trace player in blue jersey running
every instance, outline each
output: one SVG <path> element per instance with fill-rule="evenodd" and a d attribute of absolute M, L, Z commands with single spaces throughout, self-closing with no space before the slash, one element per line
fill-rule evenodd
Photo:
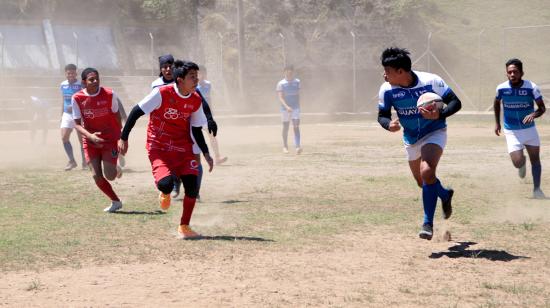
<path fill-rule="evenodd" d="M 521 79 L 524 75 L 522 62 L 518 59 L 512 59 L 506 62 L 506 73 L 509 80 L 497 86 L 496 93 L 496 97 L 494 101 L 495 124 L 495 133 L 498 137 L 502 131 L 500 117 L 501 103 L 503 107 L 504 128 L 503 131 L 506 138 L 508 150 L 513 164 L 518 170 L 520 178 L 524 178 L 526 174 L 526 160 L 523 149 L 526 149 L 530 159 L 534 188 L 532 197 L 542 199 L 546 198 L 540 187 L 541 177 L 541 164 L 539 155 L 540 151 L 540 139 L 536 129 L 534 120 L 544 114 L 545 110 L 545 105 L 540 90 L 537 85 L 530 81 Z M 537 109 L 534 108 L 534 102 L 537 106 Z"/>
<path fill-rule="evenodd" d="M 292 119 L 294 135 L 294 139 L 296 154 L 302 153 L 300 131 L 299 127 L 300 123 L 300 98 L 299 94 L 300 86 L 300 80 L 294 77 L 294 69 L 292 65 L 284 67 L 284 74 L 285 78 L 279 81 L 276 87 L 276 89 L 281 106 L 280 107 L 283 126 L 282 136 L 283 140 L 283 151 L 286 155 L 288 152 L 288 134 L 290 123 Z"/>
<path fill-rule="evenodd" d="M 424 211 L 424 219 L 419 238 L 431 240 L 433 233 L 433 221 L 438 197 L 442 200 L 443 216 L 446 220 L 452 215 L 452 207 L 451 203 L 454 191 L 443 187 L 436 175 L 437 166 L 446 144 L 447 136 L 445 119 L 458 111 L 461 107 L 461 102 L 455 94 L 439 76 L 429 73 L 411 70 L 411 61 L 408 50 L 394 47 L 385 49 L 381 56 L 381 63 L 384 68 L 384 78 L 386 82 L 381 85 L 379 93 L 379 106 L 378 121 L 382 127 L 391 132 L 397 132 L 403 127 L 403 138 L 410 168 L 418 186 L 422 188 L 422 196 Z M 417 106 L 417 100 L 425 92 L 434 92 L 443 98 L 444 106 L 441 110 L 437 108 L 430 110 Z M 398 117 L 392 121 L 391 108 L 396 110 Z"/>
<path fill-rule="evenodd" d="M 65 168 L 66 171 L 73 169 L 77 166 L 74 156 L 72 146 L 70 142 L 70 136 L 75 126 L 72 114 L 72 108 L 71 99 L 73 95 L 81 90 L 82 86 L 77 77 L 77 67 L 73 64 L 67 64 L 65 67 L 65 75 L 67 79 L 60 84 L 60 88 L 63 99 L 63 109 L 60 127 L 61 131 L 61 136 L 64 148 L 69 160 Z M 82 145 L 82 135 L 77 131 L 77 133 L 80 145 L 82 161 L 82 170 L 87 168 L 84 152 Z"/>

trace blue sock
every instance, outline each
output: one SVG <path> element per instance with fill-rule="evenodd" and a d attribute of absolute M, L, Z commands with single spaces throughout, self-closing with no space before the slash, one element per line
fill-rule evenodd
<path fill-rule="evenodd" d="M 438 183 L 432 184 L 424 184 L 422 188 L 422 192 L 424 212 L 424 224 L 428 224 L 433 226 L 433 220 L 437 203 L 438 193 Z"/>
<path fill-rule="evenodd" d="M 200 190 L 202 180 L 203 172 L 203 167 L 201 163 L 198 168 L 199 173 L 198 171 L 197 182 L 197 192 L 201 191 Z"/>
<path fill-rule="evenodd" d="M 532 172 L 534 187 L 535 189 L 540 188 L 541 174 L 541 170 L 542 168 L 540 162 L 536 164 L 532 164 Z"/>
<path fill-rule="evenodd" d="M 70 142 L 65 142 L 63 143 L 64 149 L 70 161 L 74 161 L 74 158 L 72 146 Z"/>
<path fill-rule="evenodd" d="M 440 180 L 438 179 L 436 179 L 437 190 L 437 194 L 439 198 L 443 201 L 447 201 L 449 197 L 449 190 L 448 190 L 442 186 Z"/>

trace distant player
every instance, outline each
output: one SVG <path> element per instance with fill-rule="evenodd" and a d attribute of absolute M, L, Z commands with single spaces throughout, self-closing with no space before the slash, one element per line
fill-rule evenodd
<path fill-rule="evenodd" d="M 201 149 L 211 171 L 213 167 L 213 161 L 209 153 L 202 131 L 202 126 L 206 125 L 207 121 L 202 108 L 201 98 L 195 91 L 198 81 L 197 73 L 199 67 L 194 63 L 186 61 L 183 66 L 172 69 L 175 83 L 157 87 L 131 110 L 122 133 L 121 139 L 118 143 L 120 152 L 125 154 L 128 148 L 128 140 L 130 132 L 138 118 L 146 114 L 150 114 L 150 118 L 147 131 L 147 141 L 146 146 L 155 182 L 160 192 L 159 198 L 160 206 L 164 211 L 170 207 L 170 194 L 174 185 L 174 177 L 179 178 L 183 184 L 185 192 L 185 196 L 183 200 L 183 211 L 178 232 L 184 239 L 201 237 L 195 232 L 189 226 L 198 191 L 197 179 L 199 163 L 196 156 L 193 152 L 193 142 L 191 134 Z"/>
<path fill-rule="evenodd" d="M 444 218 L 448 219 L 452 213 L 451 203 L 454 191 L 443 187 L 436 175 L 437 166 L 446 144 L 447 136 L 445 119 L 458 111 L 461 107 L 461 102 L 453 92 L 439 76 L 429 73 L 411 70 L 411 61 L 408 50 L 397 48 L 388 48 L 381 54 L 381 63 L 384 68 L 384 78 L 386 82 L 380 87 L 379 96 L 379 108 L 378 121 L 382 127 L 391 132 L 396 132 L 404 128 L 403 138 L 410 169 L 417 183 L 422 189 L 422 195 L 424 211 L 424 219 L 422 228 L 419 234 L 419 238 L 431 240 L 433 234 L 433 222 L 438 196 L 442 201 Z M 431 110 L 421 107 L 417 107 L 417 100 L 424 92 L 432 92 L 440 95 L 446 105 L 441 111 L 437 108 Z M 391 110 L 392 106 L 396 110 L 398 118 L 392 120 Z"/>
<path fill-rule="evenodd" d="M 198 75 L 199 81 L 197 88 L 198 91 L 202 94 L 203 98 L 207 101 L 210 106 L 212 105 L 211 92 L 212 87 L 211 82 L 207 80 L 207 70 L 205 66 L 199 64 L 199 71 Z M 210 144 L 214 153 L 215 157 L 215 164 L 220 165 L 226 162 L 228 158 L 226 156 L 222 157 L 219 150 L 219 146 L 215 135 L 209 132 L 208 137 L 209 135 Z"/>
<path fill-rule="evenodd" d="M 115 93 L 109 88 L 100 86 L 99 72 L 93 68 L 86 68 L 81 74 L 83 85 L 86 87 L 72 96 L 72 111 L 76 129 L 84 136 L 83 141 L 84 152 L 87 162 L 91 167 L 93 174 L 93 179 L 98 187 L 111 201 L 111 205 L 104 209 L 105 212 L 114 212 L 123 207 L 119 198 L 114 191 L 108 180 L 111 181 L 121 176 L 121 170 L 117 168 L 118 150 L 117 142 L 120 137 L 121 129 L 121 117 L 119 111 L 118 99 Z"/>
<path fill-rule="evenodd" d="M 509 80 L 497 86 L 496 93 L 496 97 L 494 101 L 495 124 L 495 133 L 498 137 L 501 132 L 501 122 L 500 117 L 501 103 L 503 107 L 504 129 L 509 154 L 513 164 L 518 169 L 520 178 L 526 177 L 526 160 L 523 149 L 526 149 L 530 159 L 534 187 L 533 192 L 533 197 L 539 199 L 544 199 L 545 195 L 540 187 L 541 177 L 541 164 L 539 155 L 540 149 L 540 139 L 535 124 L 535 118 L 542 116 L 545 112 L 545 105 L 540 90 L 537 85 L 530 81 L 521 79 L 524 74 L 522 62 L 518 59 L 512 59 L 506 62 L 506 73 Z M 534 102 L 536 103 L 538 109 L 534 110 Z"/>
<path fill-rule="evenodd" d="M 300 123 L 300 98 L 299 94 L 300 88 L 300 80 L 294 77 L 294 69 L 292 65 L 284 67 L 284 79 L 278 82 L 276 89 L 281 106 L 281 111 L 283 127 L 282 135 L 283 141 L 283 151 L 286 155 L 288 152 L 288 133 L 290 124 L 290 120 L 292 120 L 293 125 L 295 149 L 296 149 L 296 155 L 302 153 L 300 131 L 299 127 Z"/>
<path fill-rule="evenodd" d="M 73 153 L 73 149 L 70 140 L 70 136 L 75 124 L 72 115 L 72 110 L 71 99 L 72 95 L 76 93 L 82 89 L 82 85 L 77 78 L 77 67 L 73 64 L 69 64 L 65 66 L 65 75 L 67 79 L 60 84 L 60 87 L 63 98 L 63 109 L 61 122 L 60 126 L 61 130 L 61 136 L 64 148 L 69 160 L 65 168 L 66 171 L 73 169 L 77 166 Z M 87 169 L 83 147 L 82 138 L 81 134 L 77 131 L 78 139 L 79 140 L 82 158 L 82 169 Z"/>

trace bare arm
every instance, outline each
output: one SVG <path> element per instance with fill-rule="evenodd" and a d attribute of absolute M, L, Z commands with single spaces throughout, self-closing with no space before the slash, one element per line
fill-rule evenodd
<path fill-rule="evenodd" d="M 290 112 L 292 109 L 287 103 L 284 98 L 283 92 L 282 91 L 278 91 L 278 96 L 279 100 L 285 109 Z"/>
<path fill-rule="evenodd" d="M 93 134 L 88 131 L 82 126 L 81 120 L 80 118 L 78 119 L 74 119 L 75 123 L 75 129 L 82 135 L 90 141 L 99 146 L 102 146 L 102 142 L 106 141 L 98 136 L 102 133 L 101 132 L 97 132 L 93 133 Z"/>
<path fill-rule="evenodd" d="M 528 115 L 523 119 L 523 123 L 526 124 L 533 122 L 535 118 L 537 118 L 541 116 L 545 113 L 545 106 L 544 102 L 542 98 L 539 98 L 541 99 L 535 101 L 537 105 L 537 109 L 532 113 Z"/>
<path fill-rule="evenodd" d="M 495 98 L 494 102 L 494 106 L 495 124 L 495 133 L 498 137 L 500 135 L 501 131 L 500 112 L 500 108 L 501 102 L 500 100 Z"/>

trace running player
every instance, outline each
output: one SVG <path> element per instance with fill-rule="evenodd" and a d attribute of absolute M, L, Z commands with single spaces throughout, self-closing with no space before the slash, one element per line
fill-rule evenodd
<path fill-rule="evenodd" d="M 208 103 L 210 105 L 212 104 L 211 95 L 211 91 L 212 87 L 211 82 L 207 80 L 207 70 L 205 66 L 199 64 L 199 71 L 198 75 L 199 81 L 197 88 L 197 90 L 201 93 L 203 97 Z M 220 165 L 226 162 L 228 158 L 226 156 L 222 157 L 220 153 L 218 143 L 215 135 L 209 132 L 208 137 L 209 135 L 210 144 L 214 152 L 215 158 L 215 164 Z"/>
<path fill-rule="evenodd" d="M 539 155 L 540 151 L 540 139 L 535 124 L 535 118 L 542 116 L 545 112 L 545 105 L 540 90 L 537 85 L 530 81 L 521 79 L 524 74 L 522 62 L 518 59 L 510 59 L 506 64 L 507 81 L 497 86 L 496 91 L 496 97 L 494 101 L 495 124 L 495 133 L 498 137 L 501 132 L 501 122 L 500 117 L 501 103 L 503 107 L 504 129 L 509 154 L 513 164 L 518 169 L 520 178 L 526 177 L 526 160 L 523 149 L 526 149 L 530 159 L 534 187 L 533 192 L 533 197 L 539 199 L 544 199 L 545 195 L 540 187 L 541 177 L 541 164 Z M 534 110 L 534 102 L 536 103 L 538 109 Z"/>
<path fill-rule="evenodd" d="M 170 84 L 174 82 L 173 69 L 178 67 L 182 67 L 185 61 L 178 60 L 176 62 L 171 54 L 167 54 L 159 57 L 159 65 L 160 69 L 159 78 L 152 82 L 151 88 L 159 87 L 160 86 Z M 217 133 L 217 125 L 213 118 L 213 116 L 208 103 L 199 90 L 196 91 L 202 99 L 202 104 L 203 110 L 207 119 L 209 133 L 215 137 Z M 197 160 L 199 163 L 198 186 L 197 199 L 201 200 L 199 192 L 202 180 L 203 170 L 200 158 L 200 148 L 197 146 L 193 146 L 193 151 L 197 156 Z M 179 178 L 175 178 L 174 183 L 174 187 L 171 195 L 175 198 L 179 195 L 181 183 Z"/>
<path fill-rule="evenodd" d="M 69 161 L 64 169 L 67 171 L 72 169 L 77 166 L 73 153 L 73 149 L 70 140 L 70 136 L 75 125 L 72 115 L 72 110 L 71 99 L 74 94 L 82 89 L 82 86 L 77 77 L 77 67 L 73 64 L 67 64 L 65 67 L 65 75 L 67 79 L 60 84 L 61 93 L 63 97 L 63 109 L 60 127 L 62 140 L 64 149 L 69 159 Z M 86 164 L 81 134 L 77 131 L 78 138 L 80 146 L 82 158 L 82 169 L 86 169 Z"/>
<path fill-rule="evenodd" d="M 291 118 L 293 124 L 295 148 L 296 150 L 296 154 L 300 154 L 302 152 L 299 127 L 300 121 L 300 101 L 299 96 L 300 84 L 300 80 L 294 77 L 294 69 L 292 65 L 284 67 L 284 74 L 285 78 L 278 82 L 276 89 L 281 106 L 281 111 L 283 127 L 282 135 L 283 141 L 283 153 L 288 154 L 288 134 Z"/>
<path fill-rule="evenodd" d="M 117 96 L 110 88 L 100 86 L 99 72 L 93 68 L 86 68 L 82 73 L 82 81 L 85 88 L 73 95 L 72 100 L 72 107 L 73 117 L 75 121 L 75 128 L 84 136 L 83 141 L 84 152 L 86 157 L 87 162 L 91 167 L 95 183 L 102 192 L 109 197 L 112 204 L 104 209 L 105 212 L 115 212 L 122 207 L 122 203 L 107 180 L 111 181 L 121 176 L 121 171 L 117 166 L 118 151 L 117 148 L 117 142 L 120 136 L 121 128 L 121 119 Z"/>
<path fill-rule="evenodd" d="M 424 211 L 424 219 L 419 238 L 431 240 L 433 233 L 433 222 L 438 196 L 442 201 L 444 218 L 448 219 L 452 213 L 451 203 L 454 191 L 443 187 L 436 175 L 436 169 L 447 141 L 446 123 L 445 119 L 458 111 L 461 107 L 461 102 L 454 93 L 439 76 L 429 73 L 411 70 L 411 60 L 407 49 L 395 48 L 388 48 L 381 54 L 381 63 L 384 68 L 384 77 L 386 81 L 381 85 L 379 93 L 379 108 L 378 121 L 382 127 L 391 132 L 398 132 L 403 125 L 404 131 L 403 138 L 410 169 L 419 187 L 421 186 Z M 442 97 L 446 105 L 441 111 L 437 108 L 431 111 L 421 107 L 417 107 L 417 100 L 424 92 L 433 92 Z M 391 110 L 392 106 L 396 110 L 398 118 L 392 120 Z"/>
<path fill-rule="evenodd" d="M 192 149 L 193 145 L 192 135 L 202 151 L 211 172 L 213 167 L 213 161 L 209 153 L 202 131 L 202 126 L 206 125 L 207 121 L 202 108 L 201 98 L 195 91 L 198 81 L 197 75 L 198 67 L 195 63 L 186 62 L 183 66 L 172 69 L 175 83 L 156 88 L 132 109 L 122 132 L 121 138 L 118 143 L 120 152 L 125 154 L 128 148 L 128 140 L 130 132 L 138 118 L 146 114 L 150 114 L 150 118 L 147 132 L 147 149 L 156 186 L 160 191 L 159 200 L 161 209 L 166 210 L 170 207 L 170 194 L 174 185 L 174 177 L 180 178 L 186 192 L 183 201 L 183 211 L 178 232 L 185 239 L 201 237 L 200 235 L 192 230 L 189 225 L 198 192 L 197 179 L 199 163 Z"/>

